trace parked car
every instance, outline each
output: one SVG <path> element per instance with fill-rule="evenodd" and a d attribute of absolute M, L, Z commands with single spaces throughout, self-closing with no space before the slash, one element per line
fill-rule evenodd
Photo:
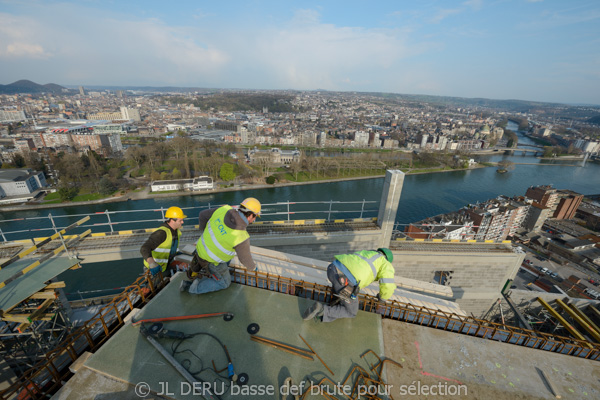
<path fill-rule="evenodd" d="M 556 279 L 557 277 L 558 279 L 558 274 L 555 272 L 551 272 L 550 275 L 551 277 Z"/>
<path fill-rule="evenodd" d="M 541 272 L 545 274 L 548 274 L 549 270 L 548 269 L 544 267 L 545 268 L 541 268 L 540 271 Z"/>

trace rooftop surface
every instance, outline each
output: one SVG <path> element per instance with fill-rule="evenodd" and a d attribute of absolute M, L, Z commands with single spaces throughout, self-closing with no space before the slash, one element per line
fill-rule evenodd
<path fill-rule="evenodd" d="M 600 399 L 600 366 L 599 362 L 509 344 L 492 341 L 390 320 L 382 320 L 385 355 L 402 363 L 403 369 L 388 369 L 388 382 L 394 386 L 391 393 L 394 398 L 404 398 L 415 399 L 425 398 L 424 386 L 433 387 L 444 387 L 448 395 L 454 390 L 451 385 L 464 385 L 467 389 L 462 389 L 461 396 L 449 396 L 441 398 L 488 399 L 555 399 L 549 386 L 541 374 L 542 370 L 563 399 Z M 402 385 L 421 384 L 421 396 L 402 395 Z"/>
<path fill-rule="evenodd" d="M 396 250 L 422 252 L 445 252 L 468 253 L 500 253 L 509 254 L 513 252 L 511 246 L 505 243 L 478 243 L 474 241 L 463 243 L 458 242 L 448 243 L 444 243 L 439 238 L 437 242 L 436 240 L 426 242 L 418 240 L 400 240 L 392 241 L 390 245 L 391 249 Z M 432 247 L 431 243 L 435 243 L 435 247 Z"/>
<path fill-rule="evenodd" d="M 275 395 L 266 394 L 254 398 L 279 398 L 279 388 L 287 377 L 291 377 L 297 386 L 307 375 L 317 382 L 326 375 L 335 381 L 343 379 L 355 363 L 361 363 L 360 355 L 369 349 L 382 356 L 383 346 L 380 315 L 363 312 L 354 320 L 342 320 L 332 325 L 302 320 L 300 313 L 313 302 L 306 299 L 235 284 L 222 291 L 201 295 L 195 295 L 180 292 L 178 288 L 182 277 L 181 273 L 134 318 L 141 319 L 220 312 L 232 312 L 235 316 L 230 322 L 221 317 L 165 322 L 166 329 L 197 335 L 181 341 L 173 339 L 156 339 L 170 353 L 175 352 L 175 358 L 190 372 L 199 372 L 196 377 L 208 382 L 217 382 L 217 392 L 229 386 L 228 379 L 218 378 L 214 371 L 208 370 L 214 361 L 217 370 L 227 367 L 227 356 L 215 337 L 227 346 L 236 374 L 246 373 L 248 377 L 248 388 L 257 385 L 274 388 Z M 90 389 L 92 381 L 97 383 L 107 379 L 133 386 L 144 381 L 153 392 L 162 394 L 165 382 L 169 383 L 170 398 L 180 399 L 195 398 L 181 389 L 180 382 L 185 380 L 141 334 L 139 326 L 128 323 L 85 363 L 86 374 L 95 378 L 83 385 L 72 379 L 54 398 L 61 399 L 97 399 L 100 393 Z M 260 325 L 256 335 L 309 351 L 300 334 L 330 368 L 334 375 L 314 356 L 312 361 L 252 340 L 246 328 L 252 323 Z M 221 398 L 236 398 L 231 393 Z M 369 368 L 363 360 L 362 368 Z M 226 371 L 220 374 L 227 377 Z"/>
<path fill-rule="evenodd" d="M 447 393 L 445 398 L 550 399 L 554 397 L 548 384 L 541 375 L 542 370 L 563 399 L 592 399 L 600 397 L 600 363 L 594 361 L 477 338 L 391 320 L 382 320 L 378 314 L 361 311 L 355 319 L 340 320 L 327 324 L 301 320 L 301 312 L 312 303 L 307 299 L 236 284 L 223 291 L 200 295 L 179 292 L 180 273 L 134 319 L 165 317 L 218 312 L 232 312 L 235 318 L 227 322 L 221 317 L 165 322 L 166 329 L 192 334 L 200 332 L 215 335 L 228 348 L 236 374 L 247 373 L 248 387 L 235 386 L 235 394 L 225 379 L 216 378 L 214 372 L 206 370 L 214 361 L 217 371 L 228 366 L 224 350 L 214 338 L 200 334 L 179 343 L 174 339 L 156 339 L 191 373 L 205 370 L 196 376 L 211 382 L 217 381 L 217 392 L 223 391 L 222 399 L 246 398 L 267 399 L 281 398 L 280 388 L 289 376 L 297 389 L 307 378 L 316 383 L 326 376 L 341 388 L 352 387 L 356 375 L 347 376 L 356 365 L 368 372 L 379 357 L 393 360 L 401 364 L 401 368 L 392 363 L 386 363 L 381 379 L 388 384 L 381 391 L 387 390 L 395 398 L 421 399 L 428 395 Z M 79 399 L 193 398 L 190 387 L 182 376 L 140 333 L 139 325 L 128 323 L 99 349 L 53 398 L 62 400 Z M 331 370 L 331 374 L 316 356 L 312 361 L 251 340 L 247 328 L 253 322 L 260 326 L 256 335 L 309 351 L 300 334 Z M 260 390 L 273 390 L 274 394 L 249 395 L 242 390 Z M 152 390 L 149 396 L 136 396 L 136 387 L 145 391 Z M 324 398 L 316 395 L 308 398 Z"/>

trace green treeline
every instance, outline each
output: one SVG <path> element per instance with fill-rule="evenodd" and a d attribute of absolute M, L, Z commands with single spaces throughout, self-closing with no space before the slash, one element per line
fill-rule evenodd
<path fill-rule="evenodd" d="M 515 132 L 511 131 L 512 130 L 505 129 L 504 131 L 504 135 L 507 139 L 507 147 L 511 148 L 513 147 L 517 147 L 518 145 L 518 137 Z"/>
<path fill-rule="evenodd" d="M 203 110 L 214 109 L 231 112 L 236 111 L 247 111 L 262 112 L 264 108 L 268 108 L 268 112 L 297 112 L 302 111 L 290 104 L 294 97 L 285 95 L 259 94 L 219 93 L 206 97 L 197 97 L 193 99 L 180 96 L 172 97 L 165 99 L 172 104 L 191 104 Z"/>

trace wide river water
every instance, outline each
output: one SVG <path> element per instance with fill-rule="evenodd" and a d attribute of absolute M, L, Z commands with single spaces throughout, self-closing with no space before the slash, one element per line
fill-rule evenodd
<path fill-rule="evenodd" d="M 498 161 L 505 159 L 518 163 L 528 163 L 529 165 L 515 165 L 515 169 L 505 174 L 499 174 L 494 167 L 462 171 L 409 175 L 405 179 L 396 220 L 397 224 L 406 224 L 439 214 L 457 210 L 467 204 L 490 199 L 500 195 L 524 195 L 527 188 L 534 185 L 547 184 L 559 189 L 569 189 L 582 194 L 600 194 L 600 164 L 588 162 L 583 166 L 581 161 L 567 160 L 541 160 L 529 155 L 497 155 L 477 156 L 478 161 Z M 377 201 L 365 208 L 377 209 L 383 185 L 383 178 L 375 178 L 349 181 L 269 188 L 189 196 L 179 196 L 113 203 L 15 212 L 0 212 L 0 220 L 46 216 L 50 213 L 54 216 L 71 215 L 67 222 L 65 217 L 57 225 L 64 226 L 79 219 L 80 215 L 106 211 L 129 211 L 127 220 L 136 219 L 137 210 L 144 210 L 164 208 L 174 205 L 184 208 L 193 207 L 204 207 L 208 204 L 238 204 L 245 197 L 254 196 L 264 203 L 323 201 Z M 66 291 L 72 293 L 77 291 L 120 287 L 132 282 L 141 270 L 141 256 L 139 262 L 125 261 L 84 265 L 83 269 L 64 273 L 60 277 L 67 282 Z M 12 232 L 36 225 L 37 219 L 25 221 L 0 222 L 0 228 L 4 232 Z M 31 232 L 9 235 L 8 240 L 24 237 L 47 236 L 53 232 L 46 231 L 38 234 Z M 533 144 L 533 142 L 518 132 L 520 144 Z M 360 216 L 355 213 L 338 216 L 347 218 Z M 516 131 L 516 124 L 509 123 L 508 129 Z M 187 224 L 197 224 L 195 218 L 191 218 Z M 364 214 L 365 217 L 376 216 L 374 212 Z M 265 219 L 283 219 L 274 215 Z M 294 219 L 311 218 L 307 215 Z M 360 210 L 361 206 L 357 205 L 352 209 Z M 265 212 L 274 211 L 266 207 Z M 118 229 L 132 229 L 131 226 Z M 325 218 L 321 215 L 312 217 Z"/>

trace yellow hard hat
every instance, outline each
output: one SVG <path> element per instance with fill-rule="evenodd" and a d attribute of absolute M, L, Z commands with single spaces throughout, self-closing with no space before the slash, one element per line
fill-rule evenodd
<path fill-rule="evenodd" d="M 165 214 L 165 218 L 176 219 L 183 219 L 187 217 L 183 212 L 181 208 L 173 206 L 173 207 L 168 208 Z"/>
<path fill-rule="evenodd" d="M 250 211 L 258 216 L 260 216 L 261 208 L 261 203 L 255 198 L 249 197 L 242 201 L 240 205 L 241 205 L 242 210 L 246 210 Z"/>

